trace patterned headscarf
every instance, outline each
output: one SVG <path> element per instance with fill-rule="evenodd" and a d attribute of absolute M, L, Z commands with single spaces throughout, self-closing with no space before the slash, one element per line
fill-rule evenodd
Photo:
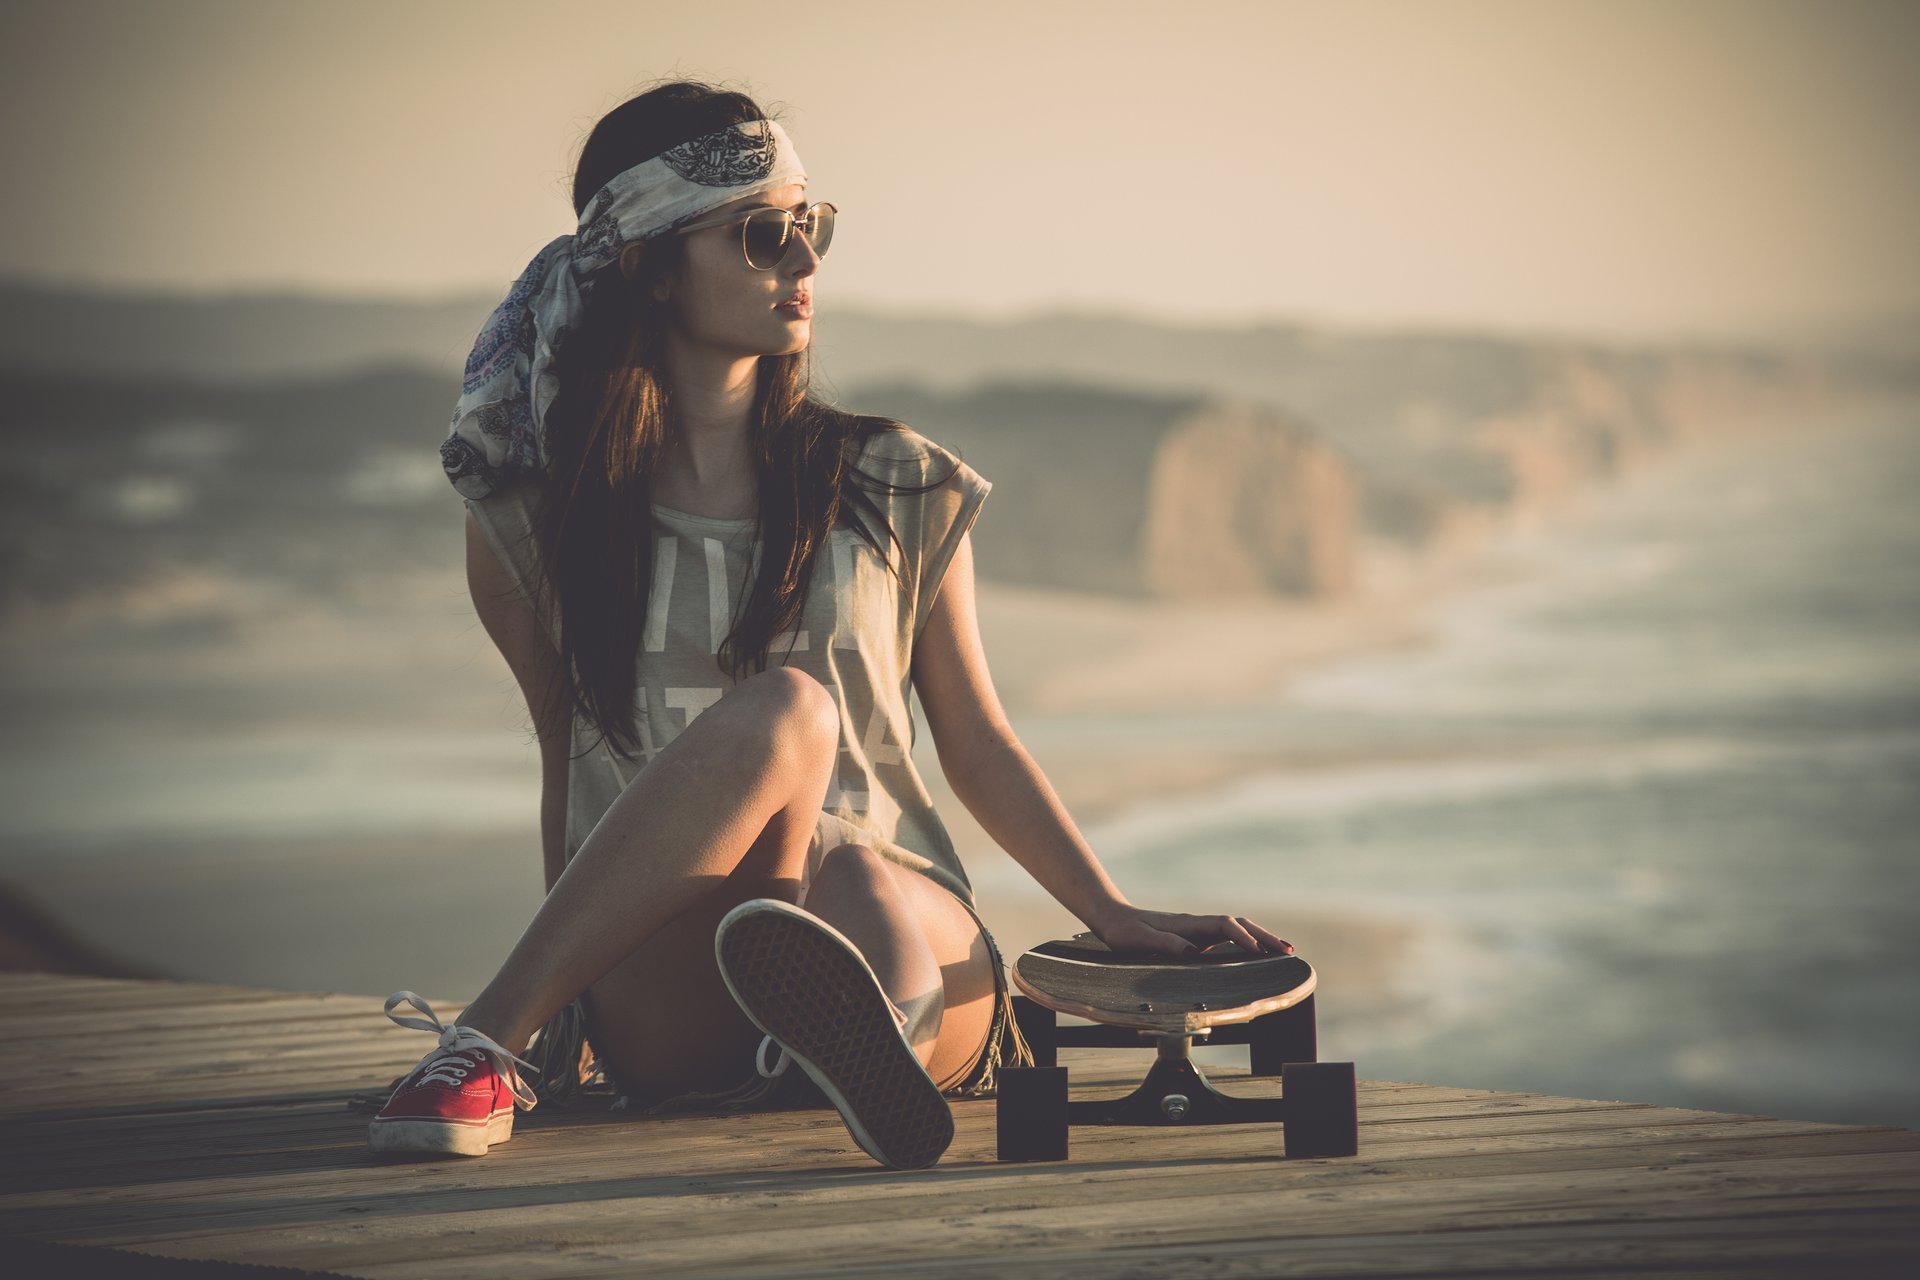
<path fill-rule="evenodd" d="M 511 477 L 546 468 L 544 420 L 558 389 L 551 367 L 564 333 L 578 323 L 585 297 L 627 245 L 669 232 L 732 200 L 807 179 L 787 134 L 776 121 L 756 120 L 731 125 L 682 143 L 614 177 L 590 199 L 575 232 L 559 236 L 542 248 L 520 274 L 477 337 L 466 366 L 463 389 L 441 450 L 442 464 L 456 490 L 468 498 L 483 499 Z"/>

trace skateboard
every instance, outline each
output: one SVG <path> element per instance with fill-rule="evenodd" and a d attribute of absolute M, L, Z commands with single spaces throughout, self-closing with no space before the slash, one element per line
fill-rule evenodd
<path fill-rule="evenodd" d="M 1033 1068 L 1002 1067 L 998 1074 L 996 1117 L 999 1160 L 1065 1160 L 1070 1125 L 1162 1125 L 1281 1122 L 1287 1158 L 1349 1156 L 1357 1153 L 1357 1111 L 1354 1063 L 1317 1061 L 1314 968 L 1300 956 L 1257 953 L 1223 941 L 1189 957 L 1114 952 L 1089 932 L 1040 944 L 1020 956 L 1012 967 L 1014 1016 L 1037 1061 Z M 1140 1086 L 1124 1098 L 1069 1100 L 1066 1069 L 1057 1065 L 1058 1046 L 1143 1047 L 1151 1040 L 1158 1056 Z M 1224 1094 L 1213 1087 L 1190 1056 L 1196 1038 L 1212 1044 L 1248 1044 L 1252 1075 L 1282 1077 L 1281 1098 L 1247 1098 Z M 1093 1025 L 1061 1025 L 1059 1013 L 1088 1019 Z"/>

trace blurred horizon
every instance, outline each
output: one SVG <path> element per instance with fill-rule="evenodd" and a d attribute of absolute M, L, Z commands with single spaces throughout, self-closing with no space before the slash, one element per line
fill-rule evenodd
<path fill-rule="evenodd" d="M 1059 314 L 1112 314 L 1183 326 L 1289 322 L 1342 328 L 1545 334 L 1637 341 L 1791 334 L 1896 321 L 1920 311 L 1920 171 L 1908 157 L 1920 120 L 1920 7 L 1877 0 L 1525 5 L 1501 1 L 1220 4 L 1179 18 L 1141 4 L 978 5 L 959 23 L 932 9 L 901 8 L 877 31 L 856 4 L 818 3 L 794 23 L 786 7 L 750 2 L 715 11 L 594 2 L 560 7 L 567 55 L 515 60 L 496 34 L 521 9 L 505 3 L 285 7 L 184 0 L 170 5 L 14 3 L 0 22 L 0 156 L 20 193 L 0 214 L 0 276 L 59 288 L 411 300 L 498 297 L 534 250 L 572 225 L 567 189 L 574 155 L 599 114 L 646 85 L 684 76 L 746 91 L 789 127 L 809 168 L 811 193 L 842 206 L 841 235 L 816 284 L 821 307 L 999 321 Z"/>
<path fill-rule="evenodd" d="M 968 308 L 952 304 L 841 298 L 834 299 L 834 312 L 868 318 L 1005 327 L 1080 320 L 1109 321 L 1191 332 L 1235 332 L 1290 327 L 1354 337 L 1422 337 L 1550 342 L 1628 349 L 1707 347 L 1881 344 L 1885 338 L 1920 336 L 1920 301 L 1848 315 L 1640 335 L 1539 323 L 1511 324 L 1470 319 L 1329 317 L 1299 311 L 1214 317 L 1151 310 L 1146 305 L 1120 306 L 1070 300 L 1037 300 L 1023 309 Z M 0 271 L 0 292 L 37 293 L 90 301 L 195 305 L 312 303 L 350 306 L 420 308 L 470 307 L 483 317 L 504 295 L 508 283 L 408 295 L 263 282 L 197 287 L 187 283 L 132 284 L 47 277 L 24 271 Z M 831 313 L 818 318 L 830 324 Z"/>

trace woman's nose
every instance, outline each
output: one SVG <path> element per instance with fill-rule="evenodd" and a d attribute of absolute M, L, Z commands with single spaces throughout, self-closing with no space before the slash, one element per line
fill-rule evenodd
<path fill-rule="evenodd" d="M 790 237 L 787 252 L 787 262 L 797 275 L 810 274 L 822 260 L 821 254 L 817 253 L 807 236 L 796 226 Z"/>

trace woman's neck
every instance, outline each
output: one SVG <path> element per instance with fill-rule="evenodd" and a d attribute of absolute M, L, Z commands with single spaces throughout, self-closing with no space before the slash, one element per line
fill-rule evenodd
<path fill-rule="evenodd" d="M 752 415 L 758 379 L 758 356 L 739 358 L 705 348 L 670 341 L 665 362 L 669 391 L 670 419 L 663 453 L 653 477 L 654 497 L 665 506 L 715 518 L 743 518 L 757 511 L 757 483 L 750 445 Z"/>

